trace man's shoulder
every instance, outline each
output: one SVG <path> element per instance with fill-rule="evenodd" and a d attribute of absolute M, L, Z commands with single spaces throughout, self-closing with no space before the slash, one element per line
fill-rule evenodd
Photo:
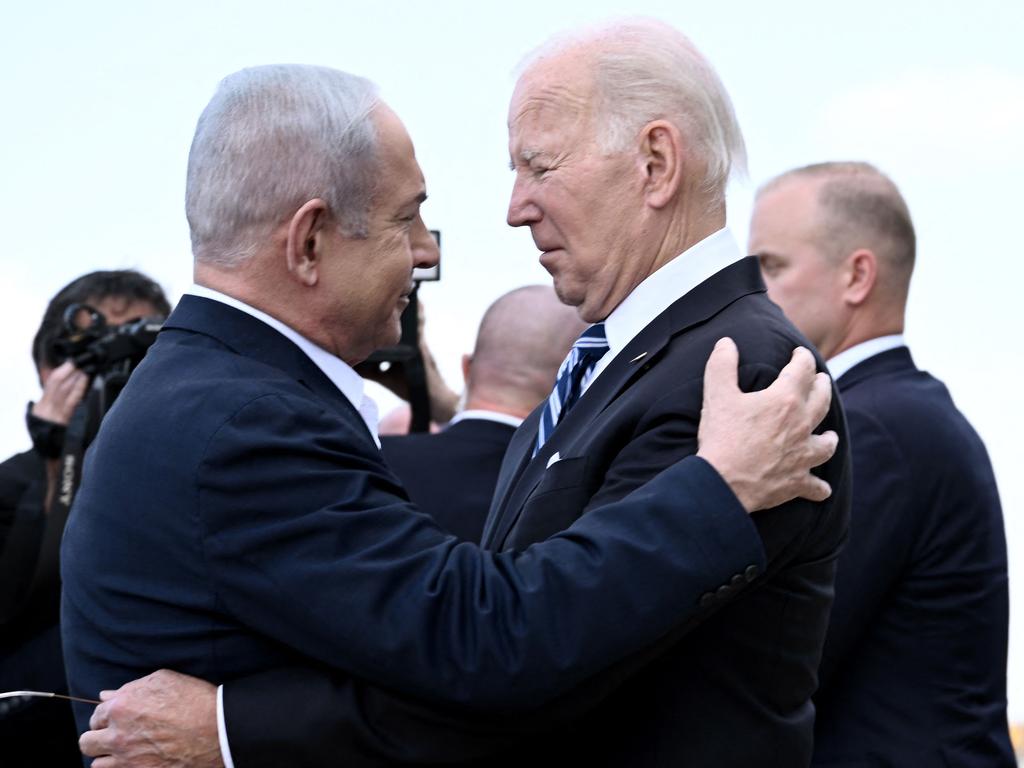
<path fill-rule="evenodd" d="M 746 390 L 767 386 L 790 360 L 794 349 L 799 346 L 809 349 L 816 358 L 819 370 L 825 370 L 825 364 L 813 346 L 763 293 L 751 293 L 737 298 L 722 308 L 704 322 L 694 327 L 674 328 L 662 357 L 653 363 L 650 373 L 660 377 L 670 377 L 680 384 L 690 381 L 702 382 L 705 363 L 718 340 L 724 337 L 731 338 L 737 345 L 740 357 L 740 387 Z"/>
<path fill-rule="evenodd" d="M 317 400 L 312 391 L 293 375 L 279 367 L 250 355 L 236 351 L 212 339 L 172 332 L 153 347 L 132 377 L 121 398 L 135 409 L 155 409 L 165 412 L 194 407 L 196 417 L 210 417 L 226 409 L 236 409 L 254 400 L 272 395 L 309 401 Z"/>
<path fill-rule="evenodd" d="M 227 441 L 257 443 L 276 429 L 293 435 L 336 434 L 361 444 L 366 441 L 354 436 L 366 431 L 355 409 L 343 405 L 340 391 L 334 399 L 317 392 L 289 372 L 208 339 L 185 336 L 177 339 L 173 334 L 157 341 L 106 416 L 91 452 L 129 463 L 141 444 L 160 444 L 167 455 L 174 455 L 186 465 L 194 467 L 210 449 Z"/>
<path fill-rule="evenodd" d="M 874 374 L 861 376 L 854 385 L 843 387 L 841 397 L 851 427 L 863 431 L 883 432 L 904 450 L 916 453 L 924 451 L 932 455 L 951 451 L 959 456 L 967 445 L 980 444 L 980 438 L 966 418 L 956 405 L 943 382 L 929 374 L 910 366 L 897 369 L 881 370 Z"/>

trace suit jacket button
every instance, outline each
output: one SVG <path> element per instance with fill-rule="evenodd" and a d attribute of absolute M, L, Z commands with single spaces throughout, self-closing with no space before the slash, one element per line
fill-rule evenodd
<path fill-rule="evenodd" d="M 700 608 L 706 608 L 712 604 L 715 600 L 715 595 L 711 592 L 707 592 L 700 597 L 699 604 Z"/>
<path fill-rule="evenodd" d="M 744 577 L 747 582 L 752 582 L 759 574 L 759 569 L 757 565 L 751 565 L 746 568 L 744 573 Z"/>
<path fill-rule="evenodd" d="M 730 583 L 732 587 L 738 587 L 747 583 L 747 580 L 743 574 L 737 574 L 732 577 Z"/>
<path fill-rule="evenodd" d="M 717 599 L 724 599 L 729 597 L 735 592 L 732 586 L 726 585 L 722 585 L 717 589 L 716 594 Z"/>

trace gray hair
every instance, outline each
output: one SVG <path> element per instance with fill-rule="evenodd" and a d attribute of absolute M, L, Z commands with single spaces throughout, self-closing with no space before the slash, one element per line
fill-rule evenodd
<path fill-rule="evenodd" d="M 369 210 L 374 186 L 377 134 L 371 112 L 379 100 L 376 86 L 364 78 L 328 68 L 303 65 L 270 65 L 244 69 L 224 78 L 199 119 L 189 155 L 186 191 L 186 211 L 195 260 L 230 267 L 250 256 L 271 231 L 309 199 L 323 198 L 345 237 L 367 237 Z"/>
<path fill-rule="evenodd" d="M 713 67 L 686 36 L 666 23 L 649 17 L 616 20 L 555 36 L 526 57 L 520 68 L 521 72 L 543 58 L 576 48 L 585 48 L 593 58 L 596 95 L 595 111 L 599 143 L 603 151 L 614 152 L 626 149 L 635 139 L 639 130 L 652 120 L 665 119 L 677 126 L 703 163 L 705 176 L 702 187 L 713 197 L 722 197 L 733 169 L 746 171 L 746 149 L 730 98 Z"/>
<path fill-rule="evenodd" d="M 822 181 L 817 199 L 821 215 L 819 224 L 823 248 L 833 259 L 841 259 L 858 248 L 871 248 L 891 273 L 891 280 L 897 287 L 904 288 L 909 281 L 916 259 L 916 236 L 909 209 L 896 184 L 876 167 L 865 162 L 845 161 L 817 163 L 790 170 L 767 182 L 758 192 L 759 196 L 791 179 L 814 179 Z"/>

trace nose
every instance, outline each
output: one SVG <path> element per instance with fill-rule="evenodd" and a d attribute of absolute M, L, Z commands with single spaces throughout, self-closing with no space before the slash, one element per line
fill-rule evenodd
<path fill-rule="evenodd" d="M 507 224 L 512 227 L 518 227 L 530 224 L 540 220 L 541 212 L 538 206 L 533 202 L 528 190 L 528 183 L 522 180 L 521 175 L 517 174 L 514 183 L 507 214 Z"/>
<path fill-rule="evenodd" d="M 414 266 L 418 268 L 430 268 L 438 264 L 440 256 L 438 245 L 434 237 L 425 224 L 421 216 L 417 216 L 413 226 L 411 245 Z"/>

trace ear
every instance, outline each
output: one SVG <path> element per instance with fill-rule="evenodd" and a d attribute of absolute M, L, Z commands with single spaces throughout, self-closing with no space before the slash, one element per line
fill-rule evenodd
<path fill-rule="evenodd" d="M 469 382 L 470 371 L 472 363 L 472 355 L 468 354 L 463 354 L 461 360 L 461 366 L 464 384 L 468 386 Z"/>
<path fill-rule="evenodd" d="M 683 175 L 683 145 L 682 136 L 676 126 L 666 120 L 656 120 L 647 124 L 642 130 L 640 151 L 645 179 L 645 199 L 652 208 L 664 208 L 674 200 L 681 186 Z"/>
<path fill-rule="evenodd" d="M 317 198 L 306 202 L 295 213 L 289 221 L 286 244 L 286 264 L 288 271 L 304 285 L 311 287 L 317 283 L 324 244 L 324 229 L 328 220 L 328 206 L 324 200 Z"/>
<path fill-rule="evenodd" d="M 878 267 L 876 255 L 870 249 L 858 249 L 849 255 L 846 261 L 844 298 L 847 303 L 854 306 L 858 306 L 864 303 L 872 293 L 878 277 Z"/>

